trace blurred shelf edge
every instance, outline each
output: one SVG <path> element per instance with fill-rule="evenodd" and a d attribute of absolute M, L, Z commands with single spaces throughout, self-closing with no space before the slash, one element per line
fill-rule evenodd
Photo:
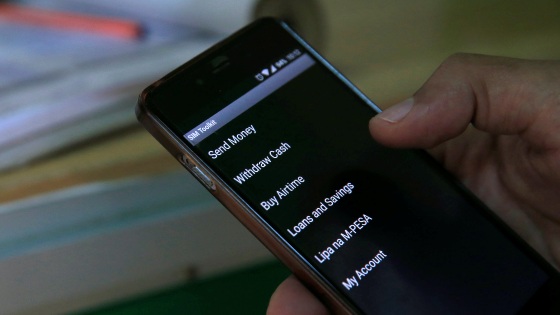
<path fill-rule="evenodd" d="M 23 168 L 0 173 L 0 203 L 10 202 L 74 186 L 100 181 L 104 181 L 142 175 L 154 174 L 180 169 L 179 163 L 168 154 L 150 134 L 139 126 L 126 130 L 84 143 L 80 146 L 69 149 L 49 158 L 35 162 Z M 186 172 L 184 176 L 189 176 Z"/>
<path fill-rule="evenodd" d="M 184 171 L 145 178 L 140 177 L 108 183 L 88 184 L 0 206 L 0 314 L 58 314 L 76 311 L 139 293 L 182 283 L 190 276 L 204 277 L 222 271 L 272 258 L 271 254 L 191 176 Z"/>

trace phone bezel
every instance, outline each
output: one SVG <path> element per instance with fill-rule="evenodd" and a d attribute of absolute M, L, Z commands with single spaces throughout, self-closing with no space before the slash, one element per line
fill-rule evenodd
<path fill-rule="evenodd" d="M 184 159 L 204 172 L 214 182 L 214 188 L 208 190 L 300 279 L 325 303 L 338 314 L 363 314 L 350 299 L 339 293 L 335 287 L 302 256 L 247 203 L 205 162 L 158 117 L 148 107 L 150 96 L 161 84 L 171 81 L 178 74 L 189 69 L 200 62 L 209 60 L 230 43 L 236 41 L 253 29 L 269 23 L 279 25 L 310 53 L 312 57 L 337 77 L 373 110 L 372 115 L 382 111 L 308 44 L 284 23 L 268 18 L 264 18 L 254 22 L 173 71 L 144 90 L 140 96 L 136 108 L 136 114 L 138 119 L 157 140 L 180 162 Z M 538 300 L 545 296 L 550 295 L 551 290 L 558 290 L 558 273 L 555 269 L 461 183 L 451 175 L 438 163 L 424 151 L 416 150 L 419 157 L 423 159 L 426 163 L 448 182 L 458 189 L 469 202 L 475 205 L 478 211 L 539 265 L 551 278 L 542 288 L 549 291 L 534 295 L 525 305 L 531 305 L 533 300 Z M 523 310 L 517 314 L 528 314 L 539 310 L 533 309 L 527 311 Z M 208 188 L 192 170 L 186 167 L 199 181 Z"/>

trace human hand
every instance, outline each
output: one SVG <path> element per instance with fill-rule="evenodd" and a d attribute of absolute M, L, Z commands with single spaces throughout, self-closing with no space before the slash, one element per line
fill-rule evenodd
<path fill-rule="evenodd" d="M 556 267 L 560 266 L 560 61 L 533 61 L 466 54 L 456 54 L 447 59 L 412 98 L 394 106 L 370 120 L 370 131 L 376 141 L 386 146 L 398 148 L 425 148 L 543 256 Z M 329 314 L 326 308 L 292 276 L 282 283 L 271 298 L 267 315 Z"/>

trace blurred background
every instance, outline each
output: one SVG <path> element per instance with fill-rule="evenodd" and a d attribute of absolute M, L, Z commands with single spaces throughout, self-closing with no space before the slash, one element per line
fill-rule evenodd
<path fill-rule="evenodd" d="M 137 123 L 134 114 L 135 99 L 143 88 L 258 16 L 274 16 L 287 21 L 382 109 L 411 96 L 447 56 L 457 51 L 535 59 L 560 59 L 560 1 L 441 0 L 348 1 L 336 0 L 25 0 L 0 3 L 0 314 L 263 314 L 273 289 L 290 273 L 219 204 Z"/>

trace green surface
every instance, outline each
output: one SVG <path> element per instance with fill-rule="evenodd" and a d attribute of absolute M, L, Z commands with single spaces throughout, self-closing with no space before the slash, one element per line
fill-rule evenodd
<path fill-rule="evenodd" d="M 268 302 L 275 289 L 291 272 L 279 262 L 275 261 L 194 282 L 177 287 L 110 305 L 86 312 L 77 313 L 74 315 L 145 315 L 152 314 L 162 315 L 185 314 L 191 315 L 206 314 L 265 314 Z"/>

